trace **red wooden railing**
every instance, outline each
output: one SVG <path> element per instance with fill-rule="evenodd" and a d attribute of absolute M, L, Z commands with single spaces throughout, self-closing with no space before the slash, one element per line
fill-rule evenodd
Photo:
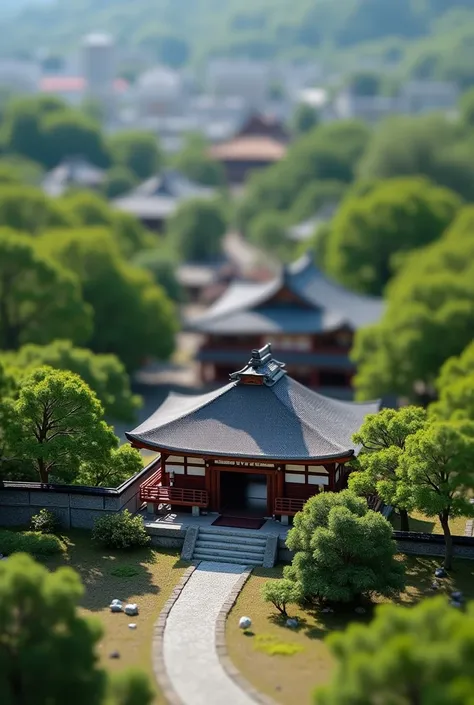
<path fill-rule="evenodd" d="M 165 486 L 149 486 L 141 489 L 140 495 L 142 501 L 157 504 L 168 504 L 182 506 L 196 506 L 204 508 L 208 506 L 208 494 L 206 491 Z"/>
<path fill-rule="evenodd" d="M 146 491 L 146 488 L 154 486 L 159 486 L 162 482 L 162 468 L 160 462 L 158 469 L 145 481 L 141 484 L 140 489 L 140 496 L 142 501 L 146 501 L 142 496 L 142 492 Z"/>
<path fill-rule="evenodd" d="M 298 512 L 302 510 L 304 505 L 307 500 L 303 499 L 285 498 L 275 498 L 275 514 L 294 515 Z"/>

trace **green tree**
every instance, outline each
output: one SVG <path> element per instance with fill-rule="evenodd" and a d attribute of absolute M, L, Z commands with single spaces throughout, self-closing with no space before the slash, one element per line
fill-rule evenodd
<path fill-rule="evenodd" d="M 315 216 L 321 208 L 328 204 L 337 204 L 345 194 L 347 187 L 343 182 L 330 180 L 314 181 L 310 183 L 304 188 L 296 199 L 291 209 L 290 216 L 291 223 L 298 223 Z"/>
<path fill-rule="evenodd" d="M 474 316 L 474 239 L 449 236 L 407 256 L 399 272 L 392 280 L 387 289 L 387 308 L 380 322 L 357 332 L 352 356 L 357 365 L 357 373 L 354 381 L 359 399 L 368 399 L 389 394 L 400 394 L 412 400 L 431 401 L 435 393 L 434 385 L 443 363 L 452 356 L 459 355 L 472 340 L 471 324 Z"/>
<path fill-rule="evenodd" d="M 75 347 L 70 340 L 57 340 L 47 345 L 37 345 L 31 344 L 23 346 L 15 353 L 3 357 L 5 363 L 19 370 L 28 370 L 46 365 L 55 369 L 69 371 L 79 375 L 96 394 L 103 406 L 108 418 L 126 421 L 133 421 L 137 410 L 140 404 L 140 398 L 132 394 L 130 386 L 130 380 L 123 365 L 115 355 L 95 354 L 88 349 Z"/>
<path fill-rule="evenodd" d="M 265 212 L 255 217 L 251 223 L 249 230 L 249 238 L 253 243 L 264 251 L 270 253 L 283 261 L 288 261 L 291 257 L 293 249 L 293 244 L 288 237 L 287 230 L 279 212 Z"/>
<path fill-rule="evenodd" d="M 78 280 L 73 274 L 40 253 L 36 242 L 27 237 L 6 229 L 0 229 L 0 349 L 15 350 L 21 345 L 30 342 L 43 344 L 60 337 L 67 338 L 75 342 L 82 342 L 87 339 L 91 329 L 92 310 L 82 299 Z"/>
<path fill-rule="evenodd" d="M 59 164 L 66 158 L 72 156 L 81 156 L 98 166 L 107 166 L 109 160 L 106 148 L 100 128 L 95 122 L 79 112 L 69 110 L 67 111 L 58 111 L 44 117 L 41 124 L 41 135 L 44 151 L 44 155 L 42 161 L 47 167 L 51 168 Z"/>
<path fill-rule="evenodd" d="M 381 91 L 381 78 L 380 74 L 364 71 L 356 73 L 349 77 L 348 81 L 348 85 L 354 95 L 366 97 L 367 96 L 377 96 Z"/>
<path fill-rule="evenodd" d="M 167 222 L 167 236 L 171 244 L 185 261 L 204 261 L 218 257 L 221 253 L 222 241 L 226 231 L 227 222 L 220 204 L 210 200 L 191 199 L 181 204 Z"/>
<path fill-rule="evenodd" d="M 129 371 L 136 369 L 148 358 L 167 359 L 174 349 L 174 337 L 177 327 L 177 322 L 174 308 L 162 289 L 154 283 L 151 274 L 126 262 L 115 244 L 112 233 L 90 229 L 83 231 L 56 232 L 43 236 L 42 241 L 44 250 L 77 275 L 82 283 L 83 296 L 94 311 L 94 328 L 88 344 L 95 353 L 111 353 L 117 355 Z M 111 326 L 111 315 L 115 321 Z"/>
<path fill-rule="evenodd" d="M 298 591 L 298 586 L 292 580 L 286 579 L 279 579 L 277 580 L 270 580 L 264 583 L 262 590 L 262 597 L 264 601 L 272 603 L 281 615 L 287 617 L 287 605 L 296 603 L 302 598 Z"/>
<path fill-rule="evenodd" d="M 0 188 L 0 226 L 4 226 L 33 235 L 39 234 L 49 227 L 71 227 L 76 223 L 73 214 L 64 212 L 58 203 L 48 197 L 35 187 L 26 185 L 3 184 Z"/>
<path fill-rule="evenodd" d="M 78 574 L 69 567 L 62 567 L 53 572 L 35 562 L 32 558 L 24 554 L 11 555 L 7 561 L 0 562 L 0 628 L 2 635 L 0 646 L 0 687 L 5 705 L 63 705 L 66 699 L 72 705 L 82 705 L 85 701 L 91 705 L 102 705 L 105 696 L 107 684 L 105 672 L 99 667 L 96 649 L 102 633 L 99 623 L 95 620 L 87 620 L 79 615 L 78 606 L 84 592 Z"/>
<path fill-rule="evenodd" d="M 474 684 L 472 661 L 474 650 L 474 610 L 471 604 L 466 613 L 448 605 L 442 596 L 423 601 L 411 608 L 398 605 L 382 605 L 377 607 L 374 619 L 370 624 L 352 624 L 344 631 L 332 635 L 326 640 L 337 662 L 328 685 L 318 688 L 313 697 L 316 705 L 372 705 L 379 703 L 406 705 L 425 703 L 432 705 L 470 705 Z"/>
<path fill-rule="evenodd" d="M 9 155 L 0 158 L 0 184 L 5 184 L 26 185 L 37 186 L 41 183 L 43 172 L 41 165 L 23 157 Z"/>
<path fill-rule="evenodd" d="M 437 187 L 422 179 L 401 179 L 384 181 L 365 196 L 347 199 L 334 218 L 328 242 L 326 263 L 331 274 L 350 287 L 372 294 L 380 295 L 393 272 L 395 254 L 423 246 L 440 237 L 453 220 L 461 204 L 456 194 L 445 189 Z"/>
<path fill-rule="evenodd" d="M 474 343 L 470 343 L 465 349 L 460 356 L 453 357 L 447 360 L 441 369 L 440 374 L 436 382 L 439 399 L 430 406 L 430 412 L 435 418 L 444 419 L 474 419 Z"/>
<path fill-rule="evenodd" d="M 178 303 L 183 301 L 185 295 L 177 276 L 177 269 L 178 265 L 176 256 L 173 252 L 169 252 L 169 248 L 165 248 L 160 246 L 152 249 L 146 249 L 137 253 L 132 262 L 133 264 L 146 270 L 151 273 L 156 284 L 160 286 L 166 293 L 171 300 Z"/>
<path fill-rule="evenodd" d="M 299 136 L 309 131 L 318 125 L 319 119 L 317 111 L 309 105 L 304 103 L 299 103 L 294 112 L 292 120 L 292 130 L 295 135 Z"/>
<path fill-rule="evenodd" d="M 472 165 L 472 150 L 457 126 L 439 115 L 430 115 L 415 117 L 397 117 L 386 120 L 375 133 L 367 148 L 359 167 L 358 174 L 361 178 L 370 180 L 419 175 L 427 177 L 435 183 L 451 189 L 470 201 L 474 195 L 474 169 Z"/>
<path fill-rule="evenodd" d="M 408 511 L 410 505 L 399 504 L 398 491 L 398 476 L 397 472 L 407 439 L 412 434 L 423 428 L 426 423 L 426 412 L 422 407 L 408 406 L 398 410 L 390 409 L 384 409 L 378 413 L 368 415 L 360 429 L 353 437 L 354 443 L 363 448 L 357 459 L 357 471 L 352 473 L 349 478 L 349 488 L 357 494 L 368 496 L 376 492 L 385 503 L 396 507 L 399 511 L 402 531 L 409 531 Z"/>
<path fill-rule="evenodd" d="M 102 487 L 115 488 L 143 469 L 143 463 L 142 458 L 139 452 L 127 444 L 125 444 L 117 448 L 112 449 L 103 463 L 91 462 L 82 462 L 77 480 L 77 484 L 93 487 Z"/>
<path fill-rule="evenodd" d="M 291 564 L 284 569 L 285 577 L 295 582 L 298 590 L 306 599 L 348 602 L 364 596 L 369 597 L 375 594 L 394 596 L 404 588 L 404 574 L 403 565 L 395 559 L 396 545 L 392 538 L 392 527 L 384 517 L 368 508 L 366 500 L 358 497 L 349 490 L 338 493 L 322 493 L 309 499 L 302 510 L 294 517 L 294 525 L 288 534 L 287 547 L 296 553 Z"/>
<path fill-rule="evenodd" d="M 462 123 L 469 129 L 474 127 L 474 87 L 472 87 L 463 94 L 460 101 L 460 115 Z"/>
<path fill-rule="evenodd" d="M 4 145 L 9 153 L 25 157 L 46 166 L 44 143 L 42 131 L 42 123 L 44 118 L 54 113 L 63 113 L 69 109 L 64 102 L 52 96 L 36 96 L 32 97 L 23 97 L 12 100 L 6 107 L 2 129 L 2 136 Z"/>
<path fill-rule="evenodd" d="M 369 127 L 358 121 L 340 121 L 320 125 L 306 133 L 292 143 L 284 159 L 268 169 L 255 173 L 250 177 L 244 198 L 238 204 L 237 223 L 244 232 L 248 229 L 250 221 L 257 215 L 263 212 L 276 210 L 285 212 L 285 217 L 304 189 L 312 182 L 329 180 L 349 183 L 353 180 L 357 165 L 366 148 L 370 135 Z"/>
<path fill-rule="evenodd" d="M 114 674 L 110 680 L 109 689 L 109 696 L 104 705 L 150 705 L 154 700 L 155 694 L 153 690 L 149 679 L 146 674 L 136 669 L 130 668 L 125 671 Z"/>
<path fill-rule="evenodd" d="M 191 134 L 186 137 L 185 142 L 182 148 L 174 158 L 173 162 L 176 169 L 193 181 L 200 184 L 211 187 L 217 187 L 222 186 L 225 182 L 225 174 L 222 164 L 209 157 L 208 152 L 208 145 L 205 139 L 201 135 Z"/>
<path fill-rule="evenodd" d="M 111 453 L 117 447 L 118 441 L 112 430 L 103 420 L 103 409 L 96 396 L 79 376 L 69 372 L 56 370 L 45 366 L 34 370 L 21 381 L 18 397 L 13 403 L 11 421 L 5 431 L 6 445 L 12 457 L 31 462 L 38 474 L 40 482 L 45 483 L 53 481 L 71 483 L 78 477 L 82 466 L 98 468 L 110 462 Z"/>
<path fill-rule="evenodd" d="M 107 172 L 103 188 L 105 196 L 109 199 L 114 199 L 130 191 L 138 185 L 138 180 L 133 172 L 128 168 L 124 166 L 114 166 Z"/>
<path fill-rule="evenodd" d="M 453 547 L 449 522 L 453 517 L 474 515 L 474 506 L 470 503 L 468 492 L 474 490 L 474 477 L 472 471 L 474 460 L 474 422 L 433 422 L 407 438 L 404 452 L 400 459 L 399 479 L 400 485 L 400 497 L 412 502 L 414 507 L 428 516 L 438 516 L 445 539 L 445 554 L 444 565 L 447 570 L 452 567 Z"/>
<path fill-rule="evenodd" d="M 137 179 L 146 179 L 159 171 L 163 163 L 163 157 L 156 137 L 150 133 L 139 131 L 130 130 L 116 133 L 109 140 L 109 148 L 113 165 L 125 167 L 135 174 Z"/>

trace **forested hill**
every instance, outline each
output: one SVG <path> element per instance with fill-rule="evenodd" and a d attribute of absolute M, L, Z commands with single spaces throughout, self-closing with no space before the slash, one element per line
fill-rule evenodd
<path fill-rule="evenodd" d="M 260 58 L 311 56 L 323 55 L 334 58 L 348 56 L 355 48 L 394 59 L 416 65 L 417 74 L 443 78 L 449 76 L 453 64 L 474 64 L 474 0 L 291 0 L 132 0 L 31 0 L 13 19 L 2 21 L 2 52 L 27 51 L 39 46 L 62 52 L 75 44 L 83 33 L 94 30 L 106 30 L 114 34 L 121 43 L 131 46 L 144 45 L 156 51 L 157 58 L 172 64 L 186 63 L 211 54 Z"/>

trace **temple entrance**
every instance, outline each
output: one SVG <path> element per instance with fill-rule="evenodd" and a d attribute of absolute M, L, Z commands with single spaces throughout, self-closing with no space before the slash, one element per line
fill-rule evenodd
<path fill-rule="evenodd" d="M 220 512 L 226 516 L 245 517 L 262 517 L 267 516 L 267 475 L 241 472 L 220 471 Z"/>

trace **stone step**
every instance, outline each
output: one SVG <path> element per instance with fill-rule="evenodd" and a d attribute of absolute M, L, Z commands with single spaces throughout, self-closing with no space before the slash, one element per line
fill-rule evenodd
<path fill-rule="evenodd" d="M 205 540 L 220 541 L 218 542 L 233 543 L 238 542 L 244 544 L 266 546 L 267 536 L 237 533 L 233 533 L 232 530 L 212 530 L 199 528 L 199 538 Z"/>
<path fill-rule="evenodd" d="M 228 543 L 217 541 L 199 538 L 196 542 L 196 550 L 200 549 L 207 550 L 231 550 L 258 555 L 256 556 L 263 555 L 265 551 L 265 545 L 257 545 L 247 544 L 239 542 Z"/>
<path fill-rule="evenodd" d="M 263 553 L 258 555 L 256 554 L 248 554 L 237 550 L 233 547 L 232 549 L 229 548 L 225 549 L 205 548 L 201 548 L 197 547 L 194 553 L 194 557 L 198 554 L 206 554 L 211 555 L 226 556 L 238 558 L 240 557 L 242 560 L 247 558 L 258 561 L 263 561 Z"/>
<path fill-rule="evenodd" d="M 258 566 L 262 566 L 262 561 L 251 558 L 247 558 L 241 555 L 237 557 L 234 557 L 228 554 L 221 554 L 198 551 L 194 553 L 193 560 L 198 560 L 243 565 Z"/>

